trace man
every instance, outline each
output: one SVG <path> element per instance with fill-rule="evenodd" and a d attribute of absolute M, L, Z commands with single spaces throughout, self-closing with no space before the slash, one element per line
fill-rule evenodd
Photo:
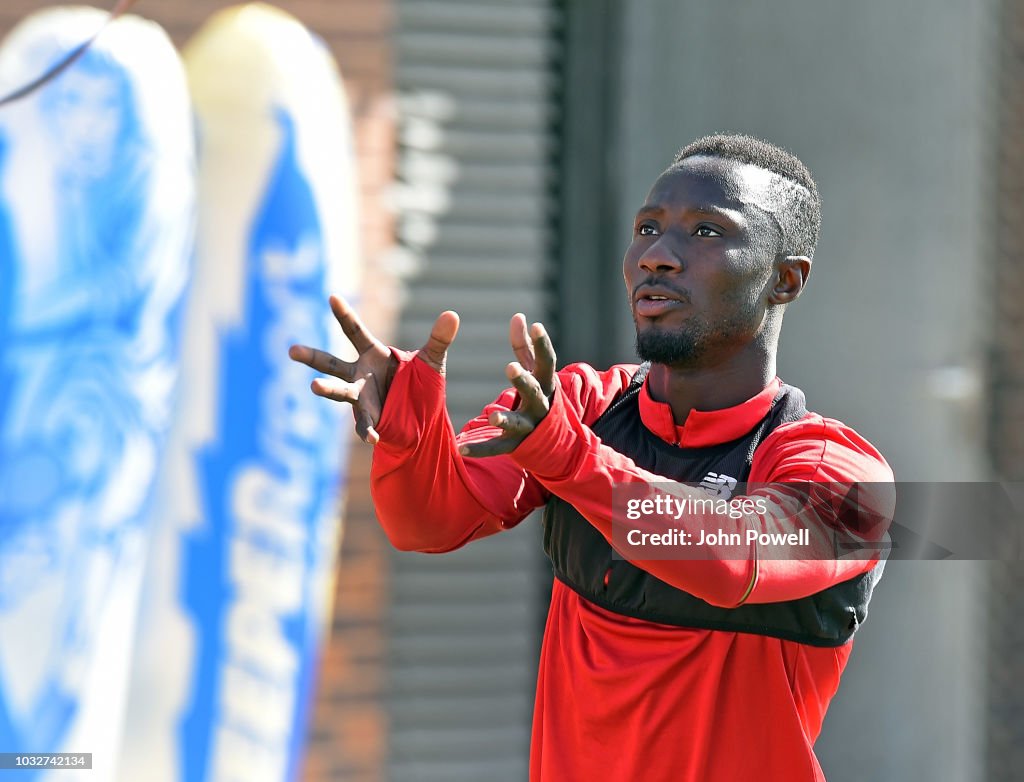
<path fill-rule="evenodd" d="M 812 749 L 880 570 L 873 556 L 845 559 L 815 555 L 768 559 L 758 543 L 696 557 L 658 557 L 625 544 L 613 511 L 615 487 L 644 488 L 668 480 L 691 482 L 673 489 L 677 498 L 694 498 L 747 482 L 764 504 L 733 521 L 733 530 L 811 528 L 817 544 L 849 520 L 845 501 L 805 501 L 825 486 L 891 484 L 893 474 L 879 453 L 850 427 L 805 410 L 803 393 L 776 378 L 776 353 L 783 314 L 805 287 L 819 230 L 820 204 L 815 183 L 801 161 L 778 148 L 747 136 L 704 137 L 684 148 L 657 181 L 637 215 L 622 267 L 643 366 L 617 365 L 603 372 L 577 364 L 555 372 L 554 352 L 543 326 L 513 317 L 510 340 L 517 360 L 506 371 L 513 385 L 455 436 L 444 408 L 444 363 L 459 324 L 455 312 L 441 313 L 424 348 L 413 354 L 387 348 L 365 331 L 354 312 L 336 298 L 330 305 L 360 358 L 351 364 L 307 347 L 292 347 L 291 357 L 333 377 L 313 380 L 315 394 L 354 405 L 357 432 L 375 448 L 371 482 L 378 516 L 392 543 L 401 549 L 441 553 L 513 526 L 535 508 L 545 504 L 545 547 L 556 574 L 540 662 L 531 751 L 531 779 L 558 782 L 577 780 L 823 780 Z M 891 497 L 869 492 L 859 494 L 856 522 L 891 515 Z M 706 514 L 693 513 L 671 521 L 694 536 L 707 526 Z M 816 488 L 787 495 L 790 483 Z M 647 529 L 668 523 L 653 517 Z"/>

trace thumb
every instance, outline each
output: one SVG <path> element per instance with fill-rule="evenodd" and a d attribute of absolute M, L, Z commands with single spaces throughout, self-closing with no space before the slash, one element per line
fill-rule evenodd
<path fill-rule="evenodd" d="M 459 317 L 457 313 L 449 310 L 441 313 L 433 325 L 430 336 L 420 352 L 421 357 L 436 370 L 443 374 L 447 350 L 456 336 L 459 326 Z"/>

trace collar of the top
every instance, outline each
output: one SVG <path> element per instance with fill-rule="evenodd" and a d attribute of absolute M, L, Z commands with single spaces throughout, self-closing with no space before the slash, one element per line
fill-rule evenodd
<path fill-rule="evenodd" d="M 639 396 L 639 408 L 642 422 L 651 431 L 665 441 L 684 448 L 700 448 L 731 441 L 749 432 L 768 412 L 780 388 L 781 382 L 777 376 L 759 393 L 746 401 L 732 407 L 708 411 L 692 410 L 681 427 L 675 424 L 671 408 L 668 403 L 656 401 L 650 396 L 647 380 L 642 386 Z"/>

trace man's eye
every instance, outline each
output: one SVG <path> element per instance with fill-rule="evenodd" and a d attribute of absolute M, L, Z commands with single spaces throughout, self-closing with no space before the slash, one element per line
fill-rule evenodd
<path fill-rule="evenodd" d="M 717 230 L 706 225 L 700 225 L 694 233 L 695 236 L 706 237 L 720 237 L 722 234 Z"/>
<path fill-rule="evenodd" d="M 650 236 L 657 235 L 657 231 L 656 227 L 651 224 L 647 223 L 643 223 L 638 226 L 636 231 L 638 235 L 646 236 Z"/>

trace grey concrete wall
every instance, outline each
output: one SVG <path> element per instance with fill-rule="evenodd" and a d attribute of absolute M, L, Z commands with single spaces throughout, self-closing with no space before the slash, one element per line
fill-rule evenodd
<path fill-rule="evenodd" d="M 781 0 L 770 3 L 684 0 L 629 0 L 622 42 L 617 164 L 621 182 L 621 250 L 626 246 L 633 212 L 676 149 L 696 136 L 719 130 L 750 132 L 786 146 L 804 159 L 817 177 L 824 202 L 823 232 L 808 290 L 786 317 L 779 374 L 806 391 L 811 408 L 848 422 L 875 443 L 890 461 L 899 480 L 972 480 L 986 477 L 979 393 L 987 332 L 988 226 L 987 142 L 993 128 L 994 0 L 898 0 L 845 3 Z M 830 781 L 927 779 L 936 782 L 981 779 L 978 716 L 984 707 L 975 663 L 984 627 L 980 567 L 969 563 L 896 563 L 884 578 L 817 747 Z M 622 359 L 632 356 L 632 326 L 622 306 L 617 341 Z M 611 271 L 619 260 L 611 253 L 604 261 Z"/>

